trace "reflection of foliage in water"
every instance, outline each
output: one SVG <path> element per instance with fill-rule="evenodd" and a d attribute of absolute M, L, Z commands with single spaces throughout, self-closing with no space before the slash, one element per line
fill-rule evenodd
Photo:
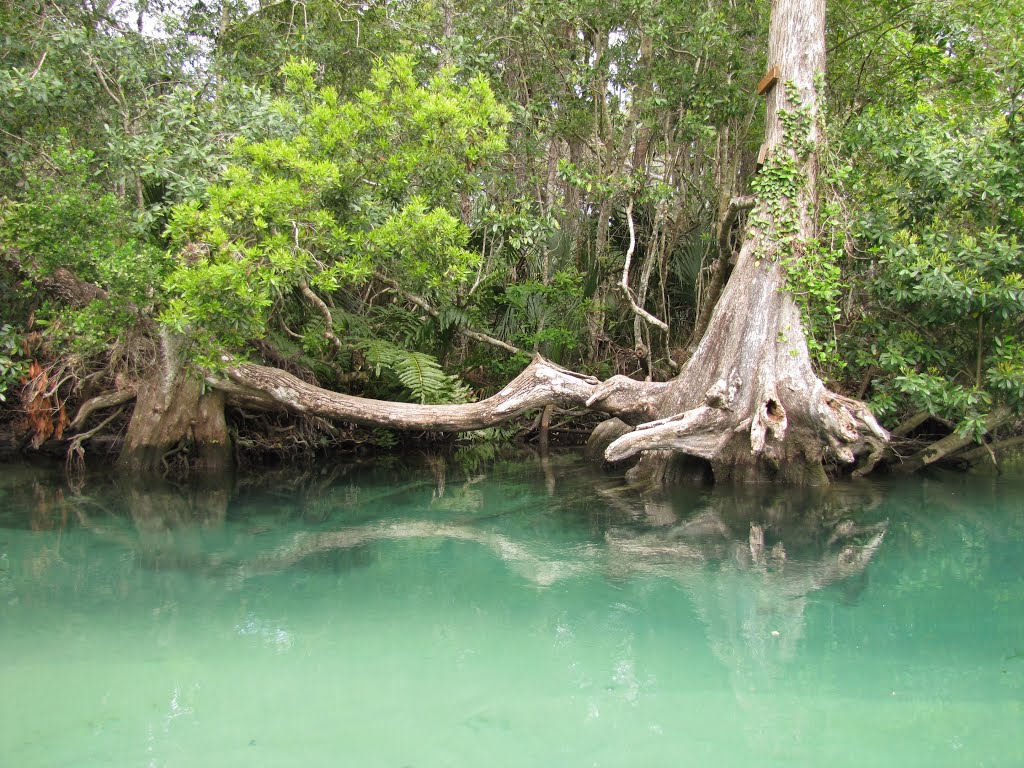
<path fill-rule="evenodd" d="M 564 455 L 530 461 L 504 455 L 469 472 L 457 457 L 438 455 L 415 456 L 403 466 L 388 462 L 325 466 L 306 473 L 289 472 L 242 478 L 234 486 L 137 488 L 89 481 L 77 492 L 44 473 L 8 473 L 1 484 L 8 503 L 0 515 L 0 528 L 81 529 L 130 555 L 131 567 L 146 571 L 199 573 L 215 581 L 288 570 L 339 575 L 371 565 L 388 542 L 423 542 L 429 551 L 445 540 L 484 548 L 530 584 L 547 585 L 586 574 L 617 580 L 666 579 L 680 583 L 704 622 L 718 657 L 739 675 L 772 674 L 799 654 L 809 596 L 818 592 L 853 603 L 868 586 L 867 565 L 882 545 L 882 518 L 892 518 L 884 547 L 895 556 L 926 565 L 896 571 L 890 588 L 904 595 L 923 590 L 940 578 L 976 585 L 1000 564 L 992 540 L 1024 541 L 1024 525 L 1006 528 L 1005 516 L 992 519 L 985 510 L 1005 504 L 1015 491 L 995 482 L 958 479 L 907 481 L 897 485 L 862 484 L 796 492 L 715 489 L 694 494 L 644 496 Z M 8 563 L 6 581 L 26 575 L 44 589 L 50 574 L 77 568 L 83 582 L 89 579 L 82 540 L 38 538 Z M 999 599 L 1005 604 L 1022 599 L 1024 580 L 1007 581 Z M 978 505 L 964 508 L 967 496 Z"/>

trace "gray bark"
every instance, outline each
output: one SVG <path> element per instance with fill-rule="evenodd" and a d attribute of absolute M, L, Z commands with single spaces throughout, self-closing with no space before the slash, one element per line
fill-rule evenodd
<path fill-rule="evenodd" d="M 716 480 L 750 481 L 773 480 L 796 483 L 825 482 L 823 462 L 828 458 L 851 464 L 860 455 L 876 456 L 888 437 L 865 405 L 830 392 L 813 372 L 798 306 L 786 287 L 787 277 L 766 200 L 758 200 L 748 221 L 745 239 L 735 267 L 693 356 L 656 407 L 662 418 L 642 425 L 614 442 L 605 452 L 610 461 L 649 451 L 632 474 L 636 480 L 670 480 L 673 473 L 668 466 L 678 453 L 710 462 Z M 769 154 L 788 152 L 797 160 L 803 177 L 795 198 L 782 201 L 792 211 L 797 229 L 795 253 L 815 234 L 817 159 L 814 152 L 802 157 L 784 141 L 780 110 L 807 107 L 813 120 L 809 140 L 817 140 L 818 97 L 814 81 L 825 70 L 824 0 L 778 0 L 773 4 L 768 65 L 780 65 L 783 80 L 768 94 L 766 140 Z M 785 82 L 794 84 L 800 103 L 789 104 Z"/>
<path fill-rule="evenodd" d="M 146 377 L 136 388 L 136 402 L 118 461 L 119 469 L 142 474 L 161 474 L 166 469 L 165 462 L 169 455 L 180 447 L 187 447 L 191 468 L 208 473 L 220 473 L 232 467 L 232 451 L 224 415 L 224 394 L 218 391 L 204 391 L 203 382 L 184 367 L 179 352 L 177 339 L 165 330 L 161 335 L 160 354 Z"/>
<path fill-rule="evenodd" d="M 667 385 L 633 381 L 625 377 L 614 377 L 603 383 L 592 377 L 571 372 L 538 356 L 521 374 L 495 395 L 479 402 L 461 405 L 426 405 L 376 400 L 337 393 L 309 384 L 280 369 L 251 364 L 237 365 L 226 370 L 226 379 L 210 379 L 212 386 L 224 391 L 230 402 L 322 416 L 356 424 L 402 430 L 428 430 L 444 432 L 472 431 L 500 424 L 525 412 L 551 405 L 560 407 L 587 406 L 616 416 L 635 425 L 648 421 L 655 416 L 655 404 Z"/>

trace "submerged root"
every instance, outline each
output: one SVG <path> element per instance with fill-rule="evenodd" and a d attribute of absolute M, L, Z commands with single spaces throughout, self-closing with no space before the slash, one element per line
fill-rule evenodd
<path fill-rule="evenodd" d="M 792 386 L 780 387 L 787 395 L 788 403 L 784 403 L 773 381 L 760 381 L 759 394 L 752 399 L 754 405 L 736 411 L 736 403 L 741 401 L 742 382 L 733 374 L 729 381 L 721 380 L 708 390 L 702 404 L 673 416 L 644 423 L 611 443 L 604 453 L 607 461 L 619 461 L 644 451 L 669 451 L 710 461 L 718 480 L 725 476 L 753 479 L 765 476 L 763 472 L 735 472 L 740 466 L 763 467 L 769 476 L 786 475 L 801 483 L 820 475 L 822 462 L 828 457 L 849 466 L 866 457 L 853 474 L 859 477 L 871 471 L 883 456 L 889 437 L 864 404 L 830 391 L 816 378 L 813 386 L 797 390 Z M 793 471 L 800 462 L 815 470 L 809 473 Z"/>
<path fill-rule="evenodd" d="M 677 415 L 640 425 L 633 431 L 612 442 L 605 451 L 605 458 L 610 462 L 620 461 L 644 451 L 668 450 L 709 460 L 713 460 L 731 436 L 725 412 L 707 405 L 703 405 Z"/>

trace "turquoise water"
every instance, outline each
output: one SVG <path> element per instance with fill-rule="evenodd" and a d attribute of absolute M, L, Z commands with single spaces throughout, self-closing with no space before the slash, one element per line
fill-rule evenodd
<path fill-rule="evenodd" d="M 234 489 L 130 489 L 91 479 L 78 489 L 40 470 L 0 470 L 0 766 L 416 766 L 1020 766 L 1024 764 L 1024 488 L 1020 481 L 947 477 L 839 486 L 817 493 L 690 491 L 660 498 L 643 497 L 569 457 L 481 464 L 469 472 L 438 459 L 411 465 L 342 466 L 310 476 L 246 479 Z"/>

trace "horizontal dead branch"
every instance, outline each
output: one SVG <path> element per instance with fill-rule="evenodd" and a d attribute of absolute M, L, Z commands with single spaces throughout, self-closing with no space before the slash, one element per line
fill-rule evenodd
<path fill-rule="evenodd" d="M 906 419 L 893 429 L 891 433 L 893 437 L 904 437 L 921 425 L 930 418 L 930 414 L 926 411 L 919 411 Z"/>
<path fill-rule="evenodd" d="M 909 473 L 917 471 L 957 452 L 974 442 L 974 437 L 954 432 L 906 459 L 903 463 L 894 467 L 897 471 Z M 1000 406 L 987 416 L 985 424 L 986 430 L 990 432 L 1006 422 L 1011 416 L 1010 410 L 1004 406 Z"/>
<path fill-rule="evenodd" d="M 985 444 L 973 449 L 957 454 L 956 458 L 972 464 L 978 463 L 997 456 L 1001 453 L 1019 447 L 1024 447 L 1024 436 L 1018 436 L 1007 439 Z"/>
<path fill-rule="evenodd" d="M 905 437 L 918 427 L 930 420 L 934 421 L 941 424 L 951 430 L 955 429 L 955 425 L 951 422 L 941 417 L 933 415 L 926 411 L 920 411 L 909 417 L 892 430 L 892 437 Z"/>
<path fill-rule="evenodd" d="M 630 388 L 622 385 L 602 391 L 599 379 L 570 371 L 537 356 L 523 372 L 498 393 L 482 401 L 460 405 L 426 405 L 376 400 L 338 393 L 309 384 L 282 370 L 253 364 L 237 365 L 226 370 L 226 379 L 208 379 L 209 383 L 225 392 L 234 400 L 363 425 L 394 429 L 451 432 L 471 431 L 500 424 L 524 412 L 550 405 L 561 407 L 583 406 L 594 398 L 592 408 L 635 423 L 650 419 L 652 398 L 644 396 L 647 389 L 658 394 L 665 385 L 636 382 Z"/>

